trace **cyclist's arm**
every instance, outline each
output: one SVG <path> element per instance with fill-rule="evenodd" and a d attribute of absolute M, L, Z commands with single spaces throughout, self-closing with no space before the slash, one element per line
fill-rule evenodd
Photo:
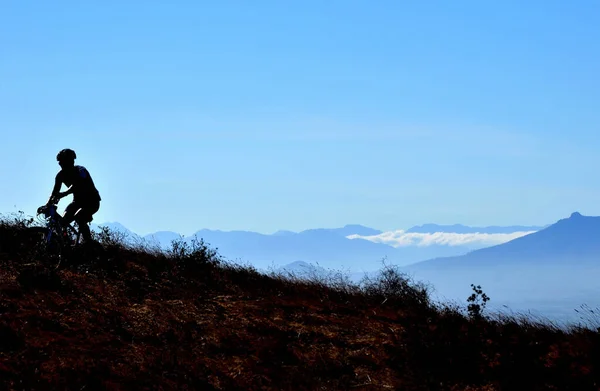
<path fill-rule="evenodd" d="M 62 198 L 73 193 L 74 189 L 74 185 L 71 186 L 71 187 L 64 192 L 58 193 L 58 195 L 61 199 Z"/>
<path fill-rule="evenodd" d="M 71 186 L 68 190 L 64 192 L 60 192 L 61 187 L 62 185 L 62 181 L 60 177 L 60 175 L 57 175 L 55 179 L 55 183 L 50 197 L 48 201 L 48 205 L 49 204 L 53 201 L 53 199 L 59 200 L 64 197 L 68 195 L 73 193 L 74 187 L 75 186 Z"/>

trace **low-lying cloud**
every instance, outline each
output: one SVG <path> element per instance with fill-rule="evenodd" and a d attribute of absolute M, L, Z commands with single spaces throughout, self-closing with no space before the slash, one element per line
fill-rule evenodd
<path fill-rule="evenodd" d="M 396 230 L 370 236 L 352 235 L 346 237 L 350 239 L 363 239 L 378 243 L 382 243 L 396 247 L 418 246 L 423 247 L 435 245 L 456 246 L 467 246 L 473 248 L 481 248 L 501 244 L 535 232 L 535 231 L 490 234 L 486 233 L 450 233 L 446 232 L 426 233 L 408 233 L 403 230 Z"/>

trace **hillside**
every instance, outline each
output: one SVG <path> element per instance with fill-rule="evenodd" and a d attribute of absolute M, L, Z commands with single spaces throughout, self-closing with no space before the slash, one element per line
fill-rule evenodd
<path fill-rule="evenodd" d="M 98 236 L 103 248 L 73 251 L 56 272 L 48 266 L 49 256 L 30 242 L 23 221 L 6 221 L 0 225 L 0 389 L 53 389 L 272 390 L 499 390 L 596 389 L 600 371 L 600 341 L 597 332 L 579 328 L 566 331 L 507 318 L 495 320 L 467 316 L 455 308 L 431 304 L 422 288 L 398 277 L 392 269 L 384 269 L 380 279 L 357 287 L 336 279 L 303 282 L 259 274 L 252 269 L 229 264 L 201 243 L 191 248 L 174 248 L 172 252 L 122 246 L 108 235 Z"/>

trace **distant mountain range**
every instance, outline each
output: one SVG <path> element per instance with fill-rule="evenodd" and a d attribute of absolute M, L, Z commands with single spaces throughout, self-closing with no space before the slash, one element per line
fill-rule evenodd
<path fill-rule="evenodd" d="M 491 307 L 499 307 L 507 305 L 514 310 L 537 309 L 541 315 L 574 320 L 577 314 L 574 310 L 584 303 L 593 308 L 600 305 L 600 217 L 584 216 L 576 212 L 538 231 L 502 244 L 476 250 L 459 256 L 441 257 L 419 262 L 405 266 L 401 270 L 415 279 L 433 284 L 440 297 L 455 300 L 464 300 L 471 292 L 470 284 L 481 285 L 484 291 L 492 298 Z"/>
<path fill-rule="evenodd" d="M 203 239 L 210 247 L 218 249 L 219 253 L 227 259 L 251 263 L 258 268 L 281 267 L 295 261 L 302 261 L 314 264 L 318 263 L 328 268 L 345 268 L 353 271 L 376 270 L 381 266 L 381 261 L 385 258 L 388 262 L 403 265 L 438 257 L 461 255 L 485 245 L 480 243 L 471 243 L 455 245 L 442 242 L 413 245 L 394 246 L 380 240 L 380 237 L 385 237 L 387 233 L 376 229 L 356 224 L 352 224 L 339 228 L 322 228 L 310 229 L 299 232 L 285 231 L 278 231 L 270 235 L 246 231 L 227 231 L 203 229 L 188 237 L 183 237 L 175 232 L 167 231 L 157 232 L 141 237 L 117 222 L 100 224 L 123 234 L 132 242 L 144 242 L 163 248 L 169 248 L 173 240 L 182 239 L 188 242 L 194 237 Z M 428 234 L 437 235 L 441 232 L 451 232 L 451 227 L 457 227 L 461 232 L 474 231 L 487 234 L 486 230 L 501 231 L 503 227 L 495 227 L 483 229 L 466 227 L 462 225 L 446 226 L 429 224 L 412 228 L 405 232 L 423 232 L 429 230 Z M 534 230 L 539 227 L 505 228 L 503 232 L 515 232 L 514 229 L 527 230 Z M 93 229 L 97 231 L 100 227 L 93 224 Z"/>
<path fill-rule="evenodd" d="M 575 211 L 569 218 L 562 219 L 534 233 L 520 237 L 505 243 L 476 250 L 460 256 L 444 257 L 423 261 L 411 266 L 415 270 L 421 268 L 449 268 L 453 269 L 469 267 L 489 267 L 501 264 L 507 266 L 520 266 L 526 264 L 532 264 L 538 266 L 548 266 L 556 263 L 569 262 L 571 266 L 580 265 L 584 262 L 600 263 L 600 217 L 584 216 Z"/>
<path fill-rule="evenodd" d="M 424 225 L 416 226 L 405 231 L 408 233 L 432 233 L 436 232 L 453 233 L 465 234 L 472 233 L 503 234 L 517 232 L 537 231 L 546 227 L 547 226 L 500 226 L 472 227 L 459 224 L 449 225 L 425 224 Z"/>
<path fill-rule="evenodd" d="M 202 239 L 226 258 L 250 263 L 262 271 L 290 272 L 301 277 L 316 275 L 325 276 L 336 270 L 348 273 L 352 280 L 357 281 L 367 272 L 372 277 L 381 267 L 383 258 L 387 263 L 401 265 L 401 270 L 414 278 L 432 284 L 435 298 L 462 302 L 472 293 L 470 284 L 479 284 L 492 299 L 487 308 L 505 310 L 504 304 L 516 311 L 525 311 L 536 307 L 538 314 L 571 321 L 577 320 L 574 309 L 583 304 L 600 307 L 600 217 L 584 216 L 576 212 L 567 217 L 547 226 L 471 227 L 459 224 L 451 225 L 425 224 L 402 231 L 386 232 L 356 224 L 332 229 L 320 228 L 298 232 L 278 231 L 269 235 L 244 231 L 198 230 L 194 236 Z M 169 248 L 171 241 L 182 237 L 175 232 L 163 231 L 140 237 L 119 223 L 101 224 L 126 235 L 133 241 L 142 241 Z M 442 245 L 445 241 L 434 241 L 429 239 L 485 237 L 509 238 L 517 232 L 519 236 L 503 243 L 472 249 L 480 242 L 469 242 L 465 245 Z M 416 237 L 423 239 L 418 245 L 400 245 L 396 247 L 378 241 L 399 233 L 409 238 Z M 182 239 L 190 242 L 194 235 Z"/>
<path fill-rule="evenodd" d="M 339 229 L 312 229 L 296 233 L 266 235 L 254 232 L 234 231 L 201 230 L 195 233 L 196 238 L 201 238 L 212 247 L 218 249 L 220 254 L 230 259 L 249 262 L 258 268 L 277 267 L 299 260 L 311 263 L 319 263 L 326 267 L 345 268 L 356 270 L 377 268 L 380 261 L 387 257 L 390 261 L 400 264 L 406 264 L 440 255 L 457 255 L 465 252 L 464 249 L 446 246 L 416 247 L 395 248 L 391 246 L 366 240 L 353 240 L 346 238 L 346 234 L 353 231 L 346 227 Z M 168 246 L 173 235 L 163 233 L 147 236 L 146 240 L 154 240 L 161 245 Z M 375 232 L 365 227 L 358 232 Z"/>

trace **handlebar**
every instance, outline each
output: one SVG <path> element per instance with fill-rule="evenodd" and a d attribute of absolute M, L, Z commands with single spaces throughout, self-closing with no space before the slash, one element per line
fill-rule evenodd
<path fill-rule="evenodd" d="M 38 207 L 37 212 L 38 215 L 43 214 L 47 217 L 49 217 L 55 214 L 57 208 L 56 204 L 51 203 Z"/>

